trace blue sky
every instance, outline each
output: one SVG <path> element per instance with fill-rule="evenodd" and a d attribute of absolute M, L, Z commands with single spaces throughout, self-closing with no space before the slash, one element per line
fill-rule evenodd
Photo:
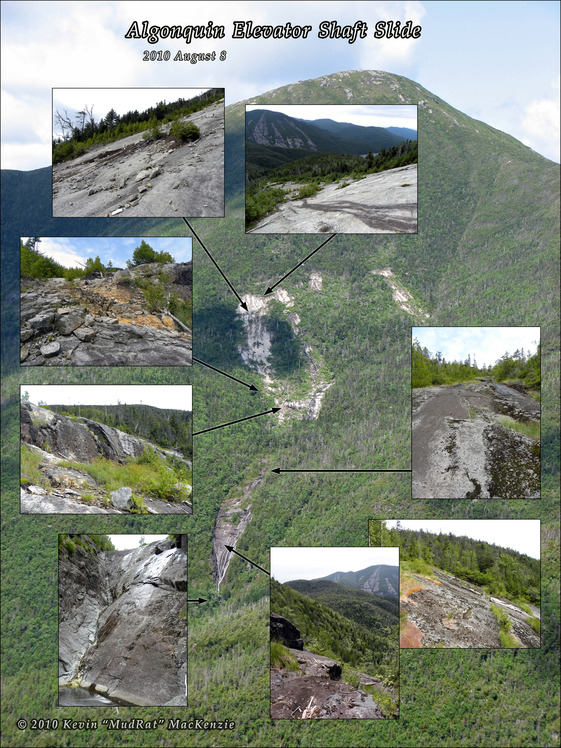
<path fill-rule="evenodd" d="M 418 339 L 422 347 L 426 347 L 433 355 L 440 351 L 447 362 L 458 361 L 464 361 L 470 354 L 472 362 L 474 354 L 479 366 L 485 366 L 494 365 L 498 359 L 506 353 L 512 354 L 518 349 L 524 349 L 524 353 L 535 353 L 540 339 L 540 328 L 534 327 L 413 327 L 412 332 L 413 339 Z"/>
<path fill-rule="evenodd" d="M 81 267 L 89 257 L 93 259 L 98 255 L 105 266 L 110 260 L 114 267 L 126 268 L 126 261 L 131 259 L 135 249 L 140 246 L 143 239 L 137 237 L 87 238 L 43 237 L 39 245 L 39 250 L 44 255 L 50 257 L 66 267 Z M 192 258 L 192 239 L 188 237 L 145 237 L 144 240 L 157 252 L 163 251 L 169 252 L 176 262 L 189 262 Z M 21 237 L 25 243 L 27 237 Z"/>
<path fill-rule="evenodd" d="M 3 168 L 27 170 L 50 165 L 52 88 L 167 87 L 225 87 L 227 105 L 294 82 L 346 70 L 364 69 L 385 70 L 412 79 L 463 112 L 508 133 L 550 159 L 559 160 L 559 2 L 234 2 L 232 2 L 17 2 L 10 0 L 2 3 L 2 114 Z M 209 21 L 226 26 L 226 37 L 219 40 L 166 40 L 152 46 L 142 39 L 124 39 L 131 23 L 145 20 L 151 25 L 206 25 Z M 251 20 L 258 25 L 310 24 L 313 28 L 307 39 L 231 39 L 234 20 Z M 334 20 L 342 27 L 363 19 L 368 25 L 367 37 L 349 44 L 347 39 L 318 39 L 319 23 Z M 420 40 L 373 39 L 376 22 L 393 19 L 423 27 Z M 215 62 L 173 62 L 176 51 L 192 52 L 218 52 Z M 143 62 L 143 52 L 168 48 L 172 53 L 170 62 Z M 224 62 L 218 59 L 221 51 L 227 53 Z"/>

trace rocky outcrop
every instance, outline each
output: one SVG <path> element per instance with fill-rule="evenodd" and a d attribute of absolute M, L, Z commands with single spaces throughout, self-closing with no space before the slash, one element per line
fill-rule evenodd
<path fill-rule="evenodd" d="M 164 366 L 190 365 L 192 361 L 192 333 L 167 310 L 172 297 L 186 301 L 192 299 L 192 263 L 164 264 L 152 263 L 98 277 L 83 278 L 69 282 L 62 278 L 45 279 L 40 281 L 22 280 L 21 307 L 21 344 L 20 357 L 22 366 L 39 366 L 87 365 L 106 366 L 131 365 L 139 366 L 156 365 Z"/>
<path fill-rule="evenodd" d="M 81 536 L 83 547 L 77 545 L 73 553 L 61 547 L 59 555 L 59 686 L 62 694 L 69 685 L 81 687 L 114 700 L 136 705 L 186 705 L 187 651 L 185 618 L 187 579 L 187 558 L 185 552 L 170 542 L 163 551 L 160 544 L 154 543 L 133 550 L 100 552 L 87 536 Z"/>
<path fill-rule="evenodd" d="M 540 498 L 540 441 L 515 430 L 521 424 L 540 424 L 540 404 L 527 395 L 505 385 L 491 382 L 475 381 L 459 385 L 416 389 L 412 396 L 412 472 L 413 498 L 462 498 L 481 499 L 490 498 L 517 499 Z M 502 415 L 513 420 L 501 420 Z"/>
<path fill-rule="evenodd" d="M 400 634 L 400 648 L 440 647 L 445 648 L 501 648 L 500 625 L 491 608 L 492 603 L 508 614 L 512 632 L 516 637 L 521 648 L 540 648 L 540 636 L 528 622 L 530 616 L 518 606 L 503 598 L 489 598 L 482 588 L 436 569 L 432 579 L 412 573 L 407 580 L 402 580 L 401 610 L 407 613 L 407 624 Z M 537 618 L 541 617 L 539 608 L 532 606 L 532 614 Z"/>
<path fill-rule="evenodd" d="M 299 629 L 289 620 L 275 613 L 271 612 L 270 617 L 270 627 L 271 639 L 281 641 L 286 647 L 301 650 L 303 649 L 303 641 Z"/>
<path fill-rule="evenodd" d="M 225 577 L 232 555 L 225 545 L 229 545 L 235 548 L 238 541 L 251 519 L 251 506 L 249 499 L 254 489 L 262 482 L 263 474 L 261 473 L 258 478 L 252 481 L 243 488 L 242 495 L 222 502 L 216 521 L 213 539 L 212 562 L 214 577 L 218 590 Z"/>
<path fill-rule="evenodd" d="M 36 464 L 42 480 L 38 481 L 36 476 L 21 471 L 21 513 L 127 513 L 136 509 L 132 488 L 124 486 L 109 493 L 88 473 L 87 465 L 101 458 L 121 464 L 140 456 L 149 448 L 165 463 L 169 458 L 183 463 L 187 469 L 192 465 L 177 451 L 163 449 L 148 441 L 87 418 L 62 416 L 27 401 L 21 401 L 21 439 L 26 448 L 41 459 Z M 177 503 L 169 502 L 144 494 L 140 497 L 149 513 L 192 513 L 191 486 L 185 483 L 177 483 Z M 79 467 L 65 466 L 65 461 L 80 463 Z"/>
<path fill-rule="evenodd" d="M 218 102 L 184 118 L 199 128 L 201 136 L 195 142 L 181 143 L 170 135 L 171 124 L 161 124 L 160 129 L 163 137 L 158 139 L 144 138 L 142 132 L 117 141 L 92 147 L 82 156 L 53 166 L 53 216 L 58 217 L 151 217 L 211 216 L 220 217 L 224 215 L 224 103 Z"/>

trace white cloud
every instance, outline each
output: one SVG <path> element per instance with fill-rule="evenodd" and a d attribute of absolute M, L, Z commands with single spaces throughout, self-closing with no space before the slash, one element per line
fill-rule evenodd
<path fill-rule="evenodd" d="M 558 161 L 560 156 L 560 76 L 551 84 L 556 94 L 551 98 L 544 98 L 532 101 L 525 108 L 522 124 L 524 133 L 523 142 L 535 150 L 545 153 L 550 153 L 552 158 Z"/>

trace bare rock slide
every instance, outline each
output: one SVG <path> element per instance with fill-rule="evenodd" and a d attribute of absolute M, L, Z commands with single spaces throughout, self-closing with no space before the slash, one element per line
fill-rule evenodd
<path fill-rule="evenodd" d="M 53 166 L 53 217 L 220 217 L 224 215 L 224 103 L 218 102 L 186 118 L 200 129 L 200 139 L 192 143 L 180 144 L 172 139 L 144 140 L 142 132 L 108 144 L 96 146 L 77 158 Z M 161 125 L 169 133 L 170 125 Z"/>

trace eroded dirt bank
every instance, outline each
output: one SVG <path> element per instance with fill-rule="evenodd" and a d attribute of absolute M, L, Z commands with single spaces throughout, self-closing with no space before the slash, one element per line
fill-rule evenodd
<path fill-rule="evenodd" d="M 328 669 L 337 665 L 335 660 L 303 650 L 289 649 L 290 653 L 298 660 L 299 672 L 276 668 L 271 668 L 271 719 L 384 719 L 383 712 L 373 696 L 360 688 L 361 685 L 368 685 L 393 696 L 391 689 L 384 688 L 380 681 L 365 674 L 357 674 L 360 678 L 359 688 L 353 688 L 344 681 L 330 678 Z"/>
<path fill-rule="evenodd" d="M 194 142 L 181 144 L 169 138 L 170 123 L 160 127 L 169 136 L 158 140 L 144 139 L 141 133 L 110 143 L 93 147 L 80 157 L 53 166 L 53 216 L 58 217 L 116 217 L 147 216 L 156 217 L 209 216 L 220 217 L 224 215 L 224 103 L 218 102 L 183 119 L 195 124 L 200 130 L 200 139 Z"/>
<path fill-rule="evenodd" d="M 417 164 L 366 176 L 363 180 L 351 181 L 347 186 L 340 188 L 344 181 L 329 185 L 312 197 L 301 200 L 294 200 L 281 204 L 276 211 L 260 221 L 249 233 L 417 233 Z"/>
<path fill-rule="evenodd" d="M 527 395 L 508 386 L 487 381 L 477 381 L 458 385 L 415 389 L 412 396 L 412 498 L 482 498 L 540 498 L 540 442 L 499 423 L 500 416 L 507 416 L 518 423 L 537 424 L 540 419 L 540 404 Z"/>
<path fill-rule="evenodd" d="M 540 636 L 527 622 L 529 615 L 519 607 L 504 598 L 487 597 L 482 588 L 436 569 L 432 580 L 421 575 L 411 574 L 402 583 L 401 609 L 407 612 L 407 626 L 401 631 L 400 648 L 422 648 L 431 647 L 454 648 L 500 648 L 500 626 L 491 608 L 492 603 L 508 614 L 512 627 L 511 632 L 518 639 L 520 648 L 540 648 Z M 540 610 L 532 606 L 532 614 L 539 619 Z"/>

